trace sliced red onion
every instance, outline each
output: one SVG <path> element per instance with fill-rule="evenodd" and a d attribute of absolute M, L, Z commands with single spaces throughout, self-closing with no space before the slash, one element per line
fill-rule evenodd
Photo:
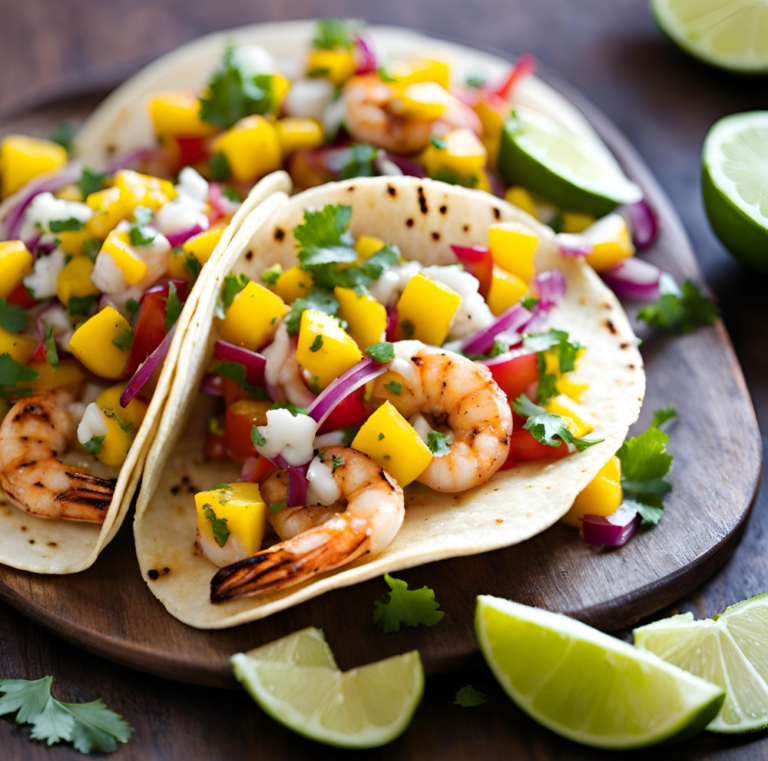
<path fill-rule="evenodd" d="M 403 175 L 424 178 L 427 176 L 424 167 L 415 161 L 411 159 L 384 151 L 380 150 L 376 160 L 374 162 L 376 165 L 376 161 L 387 161 L 394 165 L 400 170 Z"/>
<path fill-rule="evenodd" d="M 626 207 L 629 218 L 633 239 L 636 247 L 640 250 L 644 250 L 650 247 L 655 240 L 658 234 L 658 218 L 655 211 L 645 199 L 641 200 Z"/>
<path fill-rule="evenodd" d="M 537 274 L 533 279 L 533 287 L 540 301 L 538 305 L 539 309 L 548 309 L 559 304 L 565 293 L 566 289 L 566 282 L 562 273 L 558 270 L 549 270 Z"/>
<path fill-rule="evenodd" d="M 559 233 L 555 236 L 561 255 L 568 257 L 578 257 L 587 256 L 593 253 L 593 248 L 582 236 L 568 233 Z"/>
<path fill-rule="evenodd" d="M 214 347 L 214 358 L 223 361 L 230 361 L 243 365 L 246 370 L 246 378 L 249 383 L 259 386 L 263 386 L 266 363 L 266 358 L 257 352 L 246 349 L 221 340 L 217 340 Z"/>
<path fill-rule="evenodd" d="M 205 228 L 199 221 L 194 225 L 187 229 L 170 233 L 166 233 L 165 236 L 172 248 L 180 246 L 190 238 L 208 229 L 208 225 L 206 223 Z M 203 216 L 203 219 L 207 222 L 207 217 Z"/>
<path fill-rule="evenodd" d="M 492 193 L 497 197 L 504 198 L 506 189 L 504 183 L 496 173 L 490 170 L 486 170 L 486 174 L 488 178 Z"/>
<path fill-rule="evenodd" d="M 270 462 L 279 468 L 285 470 L 288 476 L 288 483 L 287 506 L 302 506 L 306 504 L 307 490 L 308 481 L 306 477 L 310 462 L 297 466 L 290 465 L 280 454 L 272 458 L 266 458 Z"/>
<path fill-rule="evenodd" d="M 604 281 L 619 298 L 648 302 L 656 301 L 660 295 L 659 285 L 663 273 L 659 268 L 652 264 L 636 257 L 631 257 L 622 261 L 610 270 L 600 274 Z"/>
<path fill-rule="evenodd" d="M 138 368 L 131 379 L 126 385 L 120 397 L 120 404 L 124 409 L 147 382 L 154 372 L 161 365 L 167 353 L 178 322 L 171 327 L 163 340 L 158 346 Z"/>
<path fill-rule="evenodd" d="M 241 205 L 242 202 L 232 201 L 225 196 L 219 183 L 211 182 L 209 185 L 209 201 L 212 208 L 219 216 L 228 217 L 232 216 Z"/>
<path fill-rule="evenodd" d="M 132 151 L 113 158 L 107 165 L 106 172 L 111 174 L 120 170 L 131 168 L 140 162 L 145 161 L 158 160 L 167 161 L 168 156 L 161 148 L 146 148 Z"/>
<path fill-rule="evenodd" d="M 374 160 L 374 165 L 377 175 L 382 176 L 403 176 L 403 173 L 399 166 L 388 158 L 383 151 L 380 151 Z"/>
<path fill-rule="evenodd" d="M 362 75 L 372 73 L 378 71 L 378 64 L 377 59 L 372 42 L 367 35 L 361 34 L 356 37 L 357 48 L 359 55 L 358 65 L 355 74 Z"/>
<path fill-rule="evenodd" d="M 368 357 L 359 362 L 341 376 L 335 379 L 328 385 L 308 408 L 308 414 L 318 423 L 318 429 L 339 402 L 365 384 L 385 372 L 385 368 Z"/>
<path fill-rule="evenodd" d="M 398 317 L 395 305 L 387 308 L 387 323 L 385 335 L 386 341 L 390 342 L 394 342 L 398 323 Z"/>
<path fill-rule="evenodd" d="M 487 353 L 493 346 L 494 340 L 499 334 L 518 331 L 528 324 L 533 315 L 530 311 L 526 309 L 518 302 L 504 312 L 489 326 L 467 337 L 462 343 L 462 352 L 471 355 L 478 355 Z"/>
<path fill-rule="evenodd" d="M 219 397 L 223 395 L 221 385 L 222 377 L 214 373 L 209 373 L 204 376 L 200 386 L 200 392 L 209 395 Z"/>
<path fill-rule="evenodd" d="M 620 547 L 627 543 L 635 533 L 641 522 L 640 515 L 632 508 L 621 505 L 615 512 L 607 516 L 586 515 L 582 520 L 582 526 L 580 532 L 580 536 L 586 543 L 598 546 Z"/>
<path fill-rule="evenodd" d="M 45 192 L 54 192 L 81 179 L 83 168 L 81 162 L 73 161 L 64 166 L 57 174 L 42 178 L 33 179 L 19 192 L 17 201 L 8 211 L 3 220 L 7 240 L 18 239 L 21 227 L 24 212 L 31 201 L 39 194 Z"/>
<path fill-rule="evenodd" d="M 151 294 L 160 294 L 167 298 L 170 291 L 170 283 L 174 284 L 176 289 L 178 298 L 182 301 L 186 301 L 187 293 L 188 283 L 183 280 L 168 278 L 163 278 L 143 293 L 140 300 L 142 303 L 147 296 Z"/>

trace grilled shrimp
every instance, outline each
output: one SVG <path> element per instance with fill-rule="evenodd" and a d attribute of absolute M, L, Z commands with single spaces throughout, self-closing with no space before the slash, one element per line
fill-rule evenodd
<path fill-rule="evenodd" d="M 283 508 L 270 520 L 283 541 L 252 556 L 219 570 L 211 581 L 211 601 L 218 602 L 275 590 L 301 583 L 316 575 L 350 563 L 367 554 L 376 554 L 388 545 L 401 527 L 404 517 L 404 499 L 402 490 L 392 477 L 365 454 L 345 447 L 333 446 L 320 449 L 325 462 L 332 463 L 337 458 L 333 470 L 329 467 L 329 474 L 338 488 L 340 499 L 347 501 L 346 510 L 334 513 L 328 508 L 315 506 Z M 285 473 L 277 472 L 268 477 L 262 485 L 262 495 L 266 502 L 285 500 Z"/>
<path fill-rule="evenodd" d="M 468 127 L 479 133 L 482 129 L 479 119 L 471 108 L 446 92 L 447 110 L 437 119 L 425 119 L 400 113 L 402 104 L 397 89 L 382 81 L 377 74 L 352 77 L 346 85 L 343 92 L 346 115 L 345 124 L 353 139 L 399 154 L 413 154 L 426 148 L 433 133 L 442 135 L 453 129 Z"/>
<path fill-rule="evenodd" d="M 485 483 L 504 463 L 508 455 L 512 430 L 512 418 L 507 400 L 487 369 L 466 358 L 450 352 L 429 348 L 418 341 L 400 341 L 395 344 L 395 359 L 387 364 L 388 371 L 374 381 L 372 400 L 379 403 L 388 400 L 408 419 L 419 413 L 425 416 L 433 429 L 449 433 L 453 437 L 448 454 L 435 457 L 417 480 L 437 491 L 455 493 Z M 401 394 L 392 393 L 392 380 L 402 385 Z"/>
<path fill-rule="evenodd" d="M 38 517 L 103 523 L 112 500 L 116 483 L 114 479 L 104 479 L 82 472 L 58 459 L 58 455 L 65 451 L 75 432 L 75 423 L 66 407 L 74 401 L 74 393 L 62 389 L 35 393 L 18 401 L 7 414 L 0 428 L 0 486 L 17 506 Z"/>

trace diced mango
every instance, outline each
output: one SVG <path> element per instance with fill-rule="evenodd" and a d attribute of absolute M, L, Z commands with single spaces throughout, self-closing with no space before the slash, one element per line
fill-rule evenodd
<path fill-rule="evenodd" d="M 545 350 L 544 356 L 545 360 L 545 373 L 547 374 L 559 376 L 561 373 L 559 357 L 559 351 L 555 348 Z M 577 365 L 586 348 L 580 347 L 576 353 L 575 362 Z"/>
<path fill-rule="evenodd" d="M 612 213 L 602 218 L 588 228 L 582 233 L 583 237 L 593 248 L 593 253 L 586 257 L 587 261 L 597 273 L 607 271 L 623 260 L 634 255 L 635 251 L 625 220 L 618 213 Z"/>
<path fill-rule="evenodd" d="M 581 405 L 564 395 L 560 394 L 549 401 L 544 405 L 544 409 L 553 414 L 563 417 L 568 428 L 575 438 L 581 438 L 594 430 L 594 426 L 584 420 L 582 416 L 584 413 Z"/>
<path fill-rule="evenodd" d="M 23 381 L 19 383 L 19 387 L 30 388 L 36 391 L 45 391 L 60 388 L 76 389 L 83 383 L 84 375 L 80 364 L 76 359 L 66 358 L 61 360 L 56 370 L 46 361 L 38 361 L 32 362 L 27 366 L 39 373 L 39 377 L 32 381 Z"/>
<path fill-rule="evenodd" d="M 461 299 L 460 295 L 448 287 L 418 272 L 408 283 L 397 304 L 398 324 L 398 333 L 401 338 L 408 339 L 412 338 L 434 346 L 442 346 L 446 339 L 454 316 L 460 305 Z"/>
<path fill-rule="evenodd" d="M 619 459 L 614 455 L 598 472 L 595 477 L 580 493 L 576 498 L 570 510 L 562 519 L 564 523 L 577 528 L 581 528 L 583 516 L 587 515 L 608 516 L 617 510 L 623 501 L 623 491 L 621 485 L 621 469 Z"/>
<path fill-rule="evenodd" d="M 492 225 L 489 229 L 489 245 L 494 261 L 504 270 L 517 276 L 527 284 L 535 272 L 533 260 L 538 246 L 538 237 L 530 228 L 523 224 L 515 222 L 505 222 Z"/>
<path fill-rule="evenodd" d="M 399 113 L 408 117 L 430 121 L 441 117 L 453 102 L 452 96 L 441 86 L 433 82 L 421 82 L 407 85 L 401 91 L 398 103 Z"/>
<path fill-rule="evenodd" d="M 75 184 L 69 184 L 54 192 L 54 197 L 64 200 L 81 202 L 84 200 L 82 190 Z"/>
<path fill-rule="evenodd" d="M 96 240 L 88 229 L 74 231 L 63 231 L 56 234 L 56 236 L 59 240 L 59 245 L 66 255 L 78 256 L 82 254 L 84 245 L 88 240 Z"/>
<path fill-rule="evenodd" d="M 100 292 L 98 288 L 92 281 L 91 276 L 95 264 L 87 257 L 83 256 L 76 256 L 68 262 L 58 275 L 56 289 L 58 298 L 66 308 L 72 296 L 78 297 L 97 296 Z"/>
<path fill-rule="evenodd" d="M 116 187 L 111 187 L 88 195 L 85 202 L 95 213 L 86 224 L 86 229 L 94 238 L 103 239 L 124 219 L 130 218 L 136 205 L 132 196 L 128 193 Z"/>
<path fill-rule="evenodd" d="M 483 129 L 482 140 L 488 152 L 488 164 L 492 167 L 496 166 L 500 144 L 503 123 L 510 110 L 509 104 L 501 98 L 485 96 L 480 98 L 473 108 L 480 119 Z"/>
<path fill-rule="evenodd" d="M 0 241 L 0 297 L 4 298 L 9 296 L 21 282 L 24 275 L 32 271 L 33 267 L 33 257 L 23 242 L 19 240 L 12 240 L 8 241 Z"/>
<path fill-rule="evenodd" d="M 385 307 L 369 294 L 365 293 L 359 295 L 352 289 L 337 287 L 334 290 L 334 294 L 339 303 L 339 317 L 348 323 L 348 332 L 361 350 L 384 340 L 387 324 L 387 313 Z"/>
<path fill-rule="evenodd" d="M 115 345 L 114 340 L 122 342 L 126 333 L 130 331 L 130 325 L 114 308 L 107 306 L 85 322 L 77 329 L 70 341 L 70 352 L 88 369 L 103 378 L 117 380 L 123 376 L 130 352 Z"/>
<path fill-rule="evenodd" d="M 519 186 L 515 186 L 507 189 L 505 193 L 505 200 L 521 209 L 536 219 L 536 208 L 534 200 L 531 194 L 526 188 Z"/>
<path fill-rule="evenodd" d="M 396 79 L 398 83 L 405 85 L 423 82 L 435 82 L 447 90 L 450 90 L 450 67 L 447 62 L 434 59 L 419 59 L 413 62 L 397 61 L 393 63 L 388 73 Z"/>
<path fill-rule="evenodd" d="M 279 74 L 273 74 L 271 78 L 272 96 L 273 94 L 271 113 L 279 113 L 283 102 L 291 86 L 291 82 L 283 76 Z"/>
<path fill-rule="evenodd" d="M 129 233 L 112 230 L 104 242 L 98 256 L 110 256 L 121 271 L 126 282 L 130 286 L 138 284 L 147 275 L 148 267 L 146 263 L 135 255 L 130 239 Z"/>
<path fill-rule="evenodd" d="M 213 510 L 216 519 L 226 521 L 226 528 L 229 532 L 224 545 L 234 539 L 242 545 L 245 558 L 260 550 L 266 527 L 267 507 L 260 493 L 258 483 L 236 482 L 211 491 L 200 492 L 195 495 L 195 501 L 197 512 L 197 524 L 200 534 L 213 542 L 217 542 L 213 532 L 212 518 L 205 514 L 209 509 Z"/>
<path fill-rule="evenodd" d="M 123 421 L 132 423 L 134 427 L 134 431 L 138 429 L 141 425 L 147 412 L 149 405 L 146 401 L 137 396 L 130 401 L 127 407 L 120 406 L 120 397 L 124 389 L 124 384 L 116 384 L 103 390 L 97 398 L 96 403 L 108 410 L 114 411 Z"/>
<path fill-rule="evenodd" d="M 286 157 L 295 151 L 301 149 L 312 149 L 323 145 L 325 139 L 323 130 L 319 122 L 314 119 L 304 118 L 289 118 L 278 119 L 275 124 L 275 128 L 282 155 Z"/>
<path fill-rule="evenodd" d="M 5 354 L 9 354 L 13 360 L 23 365 L 26 365 L 39 343 L 35 338 L 19 334 L 9 332 L 0 325 L 0 355 Z"/>
<path fill-rule="evenodd" d="M 479 179 L 487 163 L 487 152 L 485 147 L 478 137 L 470 130 L 465 128 L 452 131 L 444 137 L 445 147 L 440 149 L 432 143 L 423 151 L 419 158 L 430 176 L 436 176 L 442 170 L 455 173 L 461 177 L 469 177 L 474 176 Z"/>
<path fill-rule="evenodd" d="M 110 467 L 120 467 L 124 462 L 135 437 L 137 428 L 131 422 L 126 420 L 115 411 L 107 408 L 102 408 L 103 417 L 106 428 L 106 434 L 104 439 L 101 443 L 101 450 L 96 454 L 97 460 Z"/>
<path fill-rule="evenodd" d="M 579 403 L 581 395 L 589 388 L 588 384 L 578 382 L 572 379 L 571 373 L 566 373 L 559 376 L 555 382 L 555 386 L 558 392 L 572 399 Z"/>
<path fill-rule="evenodd" d="M 385 246 L 385 242 L 380 239 L 372 236 L 362 235 L 357 240 L 354 245 L 355 250 L 360 260 L 367 260 Z"/>
<path fill-rule="evenodd" d="M 341 327 L 333 316 L 313 310 L 306 310 L 302 313 L 296 355 L 297 362 L 317 380 L 317 384 L 321 389 L 326 387 L 330 382 L 344 373 L 362 359 L 361 350 L 352 338 Z"/>
<path fill-rule="evenodd" d="M 233 127 L 216 138 L 213 147 L 213 153 L 222 153 L 227 160 L 233 177 L 236 181 L 250 181 L 267 174 L 280 168 L 282 161 L 282 154 L 275 127 L 262 116 L 254 115 L 242 119 Z"/>
<path fill-rule="evenodd" d="M 313 278 L 311 272 L 301 269 L 300 265 L 295 265 L 282 273 L 272 288 L 286 303 L 293 303 L 297 298 L 306 296 L 313 285 Z"/>
<path fill-rule="evenodd" d="M 491 284 L 487 298 L 488 305 L 494 315 L 498 316 L 520 300 L 528 290 L 527 284 L 521 278 L 498 267 L 494 267 Z"/>
<path fill-rule="evenodd" d="M 148 108 L 155 132 L 159 136 L 207 137 L 211 136 L 217 132 L 217 126 L 204 122 L 200 117 L 200 100 L 195 92 L 184 90 L 156 92 L 149 99 Z"/>
<path fill-rule="evenodd" d="M 168 180 L 139 173 L 132 170 L 121 170 L 116 173 L 113 180 L 114 186 L 124 193 L 131 202 L 133 207 L 140 205 L 156 211 L 162 206 L 177 197 L 177 192 L 172 182 Z"/>
<path fill-rule="evenodd" d="M 184 252 L 198 260 L 201 264 L 205 264 L 213 253 L 221 238 L 225 228 L 223 225 L 217 225 L 190 238 L 181 246 Z"/>
<path fill-rule="evenodd" d="M 390 402 L 386 402 L 371 415 L 358 432 L 352 443 L 352 447 L 368 455 L 381 467 L 388 471 L 402 487 L 417 479 L 430 463 L 434 456 L 415 430 Z"/>
<path fill-rule="evenodd" d="M 352 50 L 344 47 L 330 49 L 311 49 L 307 55 L 307 72 L 310 77 L 321 77 L 329 80 L 337 85 L 341 85 L 352 76 L 356 67 Z"/>
<path fill-rule="evenodd" d="M 2 197 L 6 197 L 20 189 L 31 180 L 40 175 L 57 169 L 65 165 L 67 161 L 67 151 L 60 145 L 51 141 L 22 135 L 10 135 L 5 137 L 0 145 L 0 167 L 2 174 Z"/>
<path fill-rule="evenodd" d="M 279 296 L 251 280 L 235 298 L 227 310 L 224 319 L 219 322 L 219 334 L 223 340 L 254 351 L 260 348 L 273 334 L 278 320 L 288 312 L 289 308 Z"/>
<path fill-rule="evenodd" d="M 596 222 L 595 217 L 589 214 L 583 213 L 569 212 L 567 211 L 562 213 L 563 224 L 562 225 L 562 232 L 572 234 L 577 234 L 582 232 Z"/>

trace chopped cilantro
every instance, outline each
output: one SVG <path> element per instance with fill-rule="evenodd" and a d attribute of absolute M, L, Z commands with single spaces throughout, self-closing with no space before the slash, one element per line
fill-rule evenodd
<path fill-rule="evenodd" d="M 531 296 L 527 296 L 521 299 L 520 303 L 525 309 L 530 310 L 534 309 L 538 305 L 540 300 L 538 298 Z"/>
<path fill-rule="evenodd" d="M 315 353 L 321 349 L 323 345 L 323 339 L 321 335 L 317 335 L 314 340 L 312 344 L 309 348 L 311 352 Z"/>
<path fill-rule="evenodd" d="M 72 152 L 74 140 L 76 134 L 76 130 L 73 125 L 63 122 L 57 125 L 50 136 L 50 140 L 65 148 L 68 154 Z"/>
<path fill-rule="evenodd" d="M 133 423 L 129 421 L 124 420 L 119 416 L 114 411 L 104 407 L 101 407 L 102 411 L 106 416 L 115 420 L 118 424 L 121 429 L 124 433 L 129 433 L 133 428 Z"/>
<path fill-rule="evenodd" d="M 55 372 L 59 365 L 59 360 L 57 346 L 53 335 L 54 325 L 49 325 L 43 342 L 46 360 Z"/>
<path fill-rule="evenodd" d="M 394 344 L 389 342 L 382 342 L 369 346 L 364 352 L 378 363 L 384 363 L 392 361 L 395 355 L 394 348 Z"/>
<path fill-rule="evenodd" d="M 183 309 L 183 302 L 178 298 L 177 289 L 175 283 L 171 281 L 169 284 L 169 291 L 165 307 L 165 330 L 167 334 L 176 323 Z"/>
<path fill-rule="evenodd" d="M 108 178 L 107 174 L 94 172 L 86 167 L 83 171 L 81 179 L 76 183 L 81 192 L 84 199 L 91 194 L 100 191 L 106 187 Z"/>
<path fill-rule="evenodd" d="M 377 71 L 379 78 L 382 82 L 389 83 L 397 82 L 397 78 L 390 73 L 384 66 L 380 66 Z"/>
<path fill-rule="evenodd" d="M 342 446 L 350 447 L 356 436 L 361 426 L 352 425 L 340 429 L 343 433 Z"/>
<path fill-rule="evenodd" d="M 581 346 L 578 342 L 571 341 L 566 331 L 552 329 L 544 333 L 525 335 L 523 343 L 524 348 L 540 353 L 552 349 L 556 349 L 559 362 L 559 373 L 566 373 L 574 370 L 577 356 Z"/>
<path fill-rule="evenodd" d="M 361 271 L 368 277 L 374 280 L 378 279 L 385 271 L 399 262 L 400 258 L 400 252 L 396 245 L 387 244 L 361 264 Z"/>
<path fill-rule="evenodd" d="M 183 252 L 180 254 L 184 256 L 184 265 L 187 270 L 193 277 L 193 281 L 196 281 L 202 269 L 202 265 L 198 259 L 194 256 Z"/>
<path fill-rule="evenodd" d="M 384 383 L 384 388 L 396 395 L 402 395 L 402 383 L 393 380 L 388 383 Z"/>
<path fill-rule="evenodd" d="M 243 195 L 237 189 L 230 186 L 225 185 L 220 188 L 222 193 L 226 199 L 233 203 L 242 203 L 243 199 Z"/>
<path fill-rule="evenodd" d="M 341 180 L 350 179 L 358 177 L 370 177 L 378 175 L 374 163 L 380 150 L 366 143 L 354 143 L 347 148 L 342 154 L 345 162 L 338 171 L 336 179 Z"/>
<path fill-rule="evenodd" d="M 687 278 L 679 287 L 671 277 L 662 277 L 660 284 L 660 297 L 656 302 L 641 309 L 637 318 L 667 331 L 686 334 L 694 332 L 698 327 L 711 324 L 717 319 L 719 312 L 713 301 L 702 293 L 697 285 Z"/>
<path fill-rule="evenodd" d="M 400 326 L 406 339 L 411 339 L 415 334 L 415 327 L 412 321 L 408 319 L 401 321 Z"/>
<path fill-rule="evenodd" d="M 95 436 L 83 445 L 87 452 L 93 455 L 97 455 L 101 453 L 102 449 L 102 444 L 106 437 L 106 434 L 98 437 Z"/>
<path fill-rule="evenodd" d="M 141 305 L 136 299 L 130 298 L 126 303 L 126 308 L 130 315 L 135 315 L 139 310 Z"/>
<path fill-rule="evenodd" d="M 339 308 L 338 302 L 332 293 L 325 289 L 314 287 L 308 292 L 307 297 L 299 297 L 293 303 L 290 312 L 286 315 L 285 320 L 286 328 L 289 335 L 295 335 L 299 330 L 302 313 L 307 309 L 322 312 L 331 315 L 335 315 Z"/>
<path fill-rule="evenodd" d="M 313 48 L 320 49 L 351 48 L 362 26 L 359 21 L 334 18 L 323 18 L 316 21 L 315 34 L 311 43 Z"/>
<path fill-rule="evenodd" d="M 283 272 L 282 267 L 279 263 L 276 263 L 263 271 L 261 277 L 263 283 L 269 286 L 275 285 Z"/>
<path fill-rule="evenodd" d="M 251 278 L 241 272 L 240 274 L 228 274 L 225 278 L 220 301 L 221 309 L 220 314 L 218 304 L 217 307 L 217 315 L 220 319 L 224 319 L 224 310 L 230 307 L 234 299 L 249 283 Z"/>
<path fill-rule="evenodd" d="M 378 437 L 379 442 L 385 438 L 385 434 L 381 432 L 379 432 Z"/>
<path fill-rule="evenodd" d="M 353 247 L 352 237 L 348 230 L 352 212 L 351 206 L 341 205 L 326 205 L 319 211 L 305 210 L 304 215 L 304 222 L 294 229 L 294 236 L 297 242 L 298 258 L 303 269 L 330 263 L 351 263 L 356 261 L 357 254 Z"/>
<path fill-rule="evenodd" d="M 335 473 L 337 469 L 343 465 L 345 461 L 343 457 L 334 455 L 333 458 L 332 473 Z"/>
<path fill-rule="evenodd" d="M 81 231 L 84 227 L 84 223 L 74 217 L 72 217 L 65 220 L 52 220 L 49 224 L 49 231 L 52 233 L 56 233 L 68 231 Z"/>
<path fill-rule="evenodd" d="M 675 407 L 672 404 L 664 408 L 661 408 L 655 412 L 651 425 L 652 428 L 660 428 L 667 422 L 676 418 L 677 414 Z"/>
<path fill-rule="evenodd" d="M 129 227 L 129 235 L 131 246 L 144 247 L 151 245 L 156 238 L 156 234 L 150 230 L 145 229 L 153 217 L 153 211 L 147 207 L 137 206 L 134 210 L 134 223 Z"/>
<path fill-rule="evenodd" d="M 440 610 L 433 590 L 425 586 L 421 589 L 409 590 L 406 582 L 385 574 L 384 579 L 391 591 L 383 595 L 381 599 L 375 602 L 375 609 L 373 615 L 373 623 L 385 633 L 398 632 L 401 626 L 410 627 L 416 627 L 421 624 L 430 627 L 438 623 L 444 616 L 444 612 Z"/>
<path fill-rule="evenodd" d="M 253 425 L 251 432 L 251 439 L 255 447 L 263 446 L 262 447 L 266 445 L 266 439 L 261 433 L 256 425 Z"/>
<path fill-rule="evenodd" d="M 107 708 L 100 699 L 87 703 L 62 703 L 51 696 L 52 677 L 48 676 L 37 680 L 0 680 L 0 715 L 16 713 L 15 720 L 17 724 L 27 723 L 32 725 L 31 737 L 36 740 L 44 740 L 49 746 L 63 741 L 73 743 L 75 749 L 82 753 L 111 753 L 117 750 L 118 743 L 127 743 L 134 731 L 131 724 L 116 713 Z"/>
<path fill-rule="evenodd" d="M 97 296 L 93 295 L 80 297 L 72 295 L 69 299 L 67 306 L 67 314 L 71 316 L 88 316 L 90 313 L 93 306 L 96 302 Z"/>
<path fill-rule="evenodd" d="M 567 426 L 564 417 L 548 412 L 543 408 L 533 403 L 525 394 L 521 394 L 512 404 L 514 411 L 527 418 L 523 428 L 529 431 L 538 442 L 547 446 L 556 447 L 564 444 L 573 444 L 579 452 L 589 447 L 602 442 L 603 440 L 576 439 Z"/>
<path fill-rule="evenodd" d="M 478 690 L 471 685 L 466 685 L 457 691 L 453 704 L 463 707 L 477 707 L 487 702 L 487 694 Z"/>
<path fill-rule="evenodd" d="M 443 168 L 439 170 L 432 175 L 432 179 L 449 184 L 471 188 L 477 187 L 479 180 L 476 174 L 468 177 L 463 177 L 452 170 Z"/>
<path fill-rule="evenodd" d="M 24 329 L 28 323 L 29 317 L 26 311 L 22 307 L 8 303 L 7 298 L 0 298 L 0 327 L 11 333 L 17 333 Z"/>
<path fill-rule="evenodd" d="M 240 363 L 232 361 L 225 361 L 218 364 L 215 370 L 215 373 L 232 380 L 249 393 L 252 397 L 263 399 L 268 399 L 267 394 L 263 388 L 255 386 L 247 381 L 247 374 L 245 366 Z"/>
<path fill-rule="evenodd" d="M 34 381 L 40 377 L 40 373 L 17 362 L 6 352 L 0 355 L 0 387 L 4 387 L 8 389 L 15 389 L 20 382 Z"/>
<path fill-rule="evenodd" d="M 486 83 L 488 79 L 487 75 L 479 72 L 473 72 L 468 75 L 465 80 L 466 86 L 472 89 L 479 89 L 483 87 Z"/>
<path fill-rule="evenodd" d="M 95 239 L 83 241 L 82 249 L 84 254 L 93 261 L 100 251 L 103 244 L 103 241 Z"/>
<path fill-rule="evenodd" d="M 210 162 L 211 174 L 212 179 L 217 182 L 224 182 L 231 178 L 231 168 L 228 160 L 226 156 L 223 152 L 219 151 L 213 155 Z"/>
<path fill-rule="evenodd" d="M 558 375 L 545 372 L 547 364 L 544 352 L 537 354 L 537 366 L 538 378 L 536 395 L 539 403 L 544 404 L 559 394 L 557 386 Z"/>
<path fill-rule="evenodd" d="M 220 547 L 224 547 L 227 542 L 231 532 L 229 530 L 227 526 L 228 519 L 224 518 L 218 518 L 210 504 L 206 503 L 203 507 L 203 511 L 204 517 L 211 521 L 212 532 L 217 543 Z"/>
<path fill-rule="evenodd" d="M 269 503 L 269 508 L 273 514 L 278 512 L 283 508 L 287 507 L 287 501 L 282 501 Z"/>
<path fill-rule="evenodd" d="M 130 350 L 133 344 L 134 335 L 131 329 L 122 330 L 122 334 L 111 341 L 118 348 L 122 350 Z"/>
<path fill-rule="evenodd" d="M 432 135 L 430 138 L 431 145 L 440 150 L 443 150 L 447 148 L 447 142 L 435 135 Z"/>
<path fill-rule="evenodd" d="M 450 442 L 448 434 L 442 433 L 435 431 L 429 431 L 427 435 L 427 446 L 435 457 L 440 457 L 450 454 Z"/>
<path fill-rule="evenodd" d="M 300 407 L 286 401 L 273 403 L 272 410 L 283 409 L 287 409 L 294 417 L 300 414 L 304 415 L 308 415 L 308 408 L 304 407 Z"/>
<path fill-rule="evenodd" d="M 497 357 L 509 351 L 509 342 L 501 338 L 495 338 L 492 346 L 490 350 L 484 354 L 474 355 L 465 355 L 471 360 L 475 361 Z"/>

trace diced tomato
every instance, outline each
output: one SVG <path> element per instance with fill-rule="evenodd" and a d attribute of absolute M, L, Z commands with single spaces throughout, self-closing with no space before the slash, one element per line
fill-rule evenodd
<path fill-rule="evenodd" d="M 143 303 L 146 299 L 151 297 L 160 296 L 164 299 L 168 298 L 170 290 L 170 283 L 175 284 L 178 299 L 183 302 L 186 300 L 189 283 L 183 280 L 177 279 L 163 278 L 155 285 L 150 288 L 142 295 L 141 302 Z"/>
<path fill-rule="evenodd" d="M 235 381 L 226 377 L 218 376 L 222 378 L 220 387 L 225 403 L 228 407 L 236 402 L 249 399 L 249 395 L 247 391 Z"/>
<path fill-rule="evenodd" d="M 165 326 L 165 317 L 166 297 L 159 292 L 144 295 L 133 330 L 134 336 L 133 342 L 126 371 L 127 376 L 133 375 L 139 366 L 160 344 L 166 335 Z"/>
<path fill-rule="evenodd" d="M 241 479 L 253 483 L 260 483 L 275 467 L 271 462 L 261 455 L 257 454 L 255 456 L 247 458 L 244 464 L 242 471 Z"/>
<path fill-rule="evenodd" d="M 477 278 L 480 284 L 479 289 L 479 294 L 486 298 L 491 286 L 494 264 L 492 255 L 489 248 L 478 246 L 462 246 L 452 245 L 451 247 L 457 258 L 463 265 L 465 270 Z"/>
<path fill-rule="evenodd" d="M 225 437 L 227 449 L 232 459 L 242 461 L 257 454 L 251 438 L 252 427 L 256 425 L 263 426 L 267 424 L 266 412 L 272 407 L 272 401 L 261 401 L 244 399 L 227 406 L 225 418 Z"/>
<path fill-rule="evenodd" d="M 10 294 L 7 299 L 8 303 L 27 309 L 31 307 L 36 303 L 34 299 L 23 283 L 20 283 Z"/>
<path fill-rule="evenodd" d="M 208 144 L 205 138 L 199 137 L 194 137 L 174 136 L 179 149 L 179 163 L 181 167 L 191 166 L 207 160 L 209 156 Z"/>
<path fill-rule="evenodd" d="M 512 352 L 512 356 L 506 360 L 489 363 L 487 366 L 496 382 L 507 397 L 510 404 L 522 394 L 528 390 L 530 386 L 538 381 L 537 356 L 536 352 L 528 352 L 522 353 Z"/>
<path fill-rule="evenodd" d="M 557 447 L 552 447 L 542 444 L 535 439 L 530 432 L 521 428 L 513 432 L 510 438 L 510 449 L 507 463 L 503 466 L 503 470 L 512 466 L 508 464 L 510 459 L 514 461 L 522 461 L 542 459 L 555 460 L 561 459 L 569 454 L 568 446 L 563 442 Z"/>
<path fill-rule="evenodd" d="M 45 346 L 42 341 L 37 347 L 31 356 L 29 361 L 31 362 L 46 361 Z"/>
<path fill-rule="evenodd" d="M 319 429 L 318 433 L 323 433 L 336 430 L 353 425 L 361 421 L 367 417 L 368 413 L 362 400 L 363 396 L 363 390 L 362 386 L 358 391 L 348 395 L 336 406 L 326 419 Z"/>
<path fill-rule="evenodd" d="M 224 460 L 229 459 L 227 449 L 225 436 L 218 436 L 208 431 L 206 434 L 204 452 L 206 459 L 213 460 Z"/>

